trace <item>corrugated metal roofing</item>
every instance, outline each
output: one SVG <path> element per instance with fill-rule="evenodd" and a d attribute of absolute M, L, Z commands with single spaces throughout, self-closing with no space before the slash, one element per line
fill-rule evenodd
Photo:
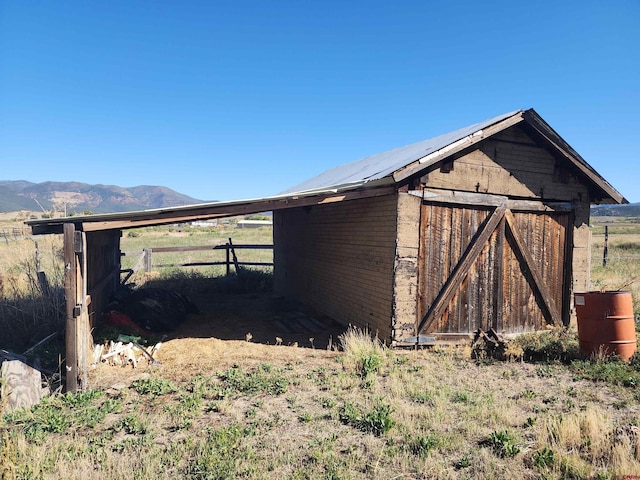
<path fill-rule="evenodd" d="M 523 111 L 519 110 L 500 115 L 455 131 L 382 153 L 371 156 L 346 164 L 338 166 L 280 193 L 285 194 L 303 192 L 319 189 L 324 189 L 332 187 L 339 188 L 350 184 L 357 185 L 383 179 L 403 167 L 432 153 L 442 149 L 479 131 Z"/>

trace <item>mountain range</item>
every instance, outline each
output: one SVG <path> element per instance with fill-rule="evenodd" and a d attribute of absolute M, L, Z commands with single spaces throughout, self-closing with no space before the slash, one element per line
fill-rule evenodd
<path fill-rule="evenodd" d="M 127 188 L 111 185 L 94 185 L 78 182 L 49 182 L 35 183 L 21 180 L 15 181 L 0 180 L 0 212 L 12 212 L 22 210 L 67 213 L 108 213 L 171 207 L 203 203 L 203 200 L 196 199 L 162 186 L 139 186 Z M 598 205 L 591 208 L 591 216 L 611 216 L 640 217 L 640 203 L 620 205 Z"/>
<path fill-rule="evenodd" d="M 0 212 L 10 212 L 22 210 L 50 212 L 83 213 L 98 213 L 121 212 L 196 204 L 203 202 L 165 187 L 159 186 L 139 186 L 128 188 L 110 185 L 93 185 L 77 182 L 50 182 L 34 183 L 26 181 L 0 181 Z"/>
<path fill-rule="evenodd" d="M 591 216 L 608 216 L 631 217 L 640 217 L 640 203 L 632 203 L 630 204 L 617 204 L 609 205 L 609 204 L 593 206 L 591 208 Z"/>

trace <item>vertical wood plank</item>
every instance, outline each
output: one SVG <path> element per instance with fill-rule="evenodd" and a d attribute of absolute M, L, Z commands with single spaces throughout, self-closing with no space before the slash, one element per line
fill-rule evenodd
<path fill-rule="evenodd" d="M 424 329 L 429 330 L 434 322 L 437 322 L 440 317 L 443 313 L 456 290 L 482 251 L 486 243 L 489 239 L 504 216 L 506 211 L 506 207 L 497 207 L 481 228 L 477 235 L 456 266 L 427 313 L 419 325 L 418 330 L 418 335 Z"/>
<path fill-rule="evenodd" d="M 78 358 L 77 359 L 78 365 L 79 387 L 84 393 L 88 388 L 88 376 L 87 372 L 88 356 L 91 335 L 90 331 L 88 307 L 87 301 L 88 297 L 87 245 L 86 232 L 75 232 L 76 240 L 76 245 L 81 244 L 80 252 L 76 253 L 77 273 L 76 279 L 77 289 L 76 305 L 80 305 L 80 316 L 76 319 L 77 331 Z"/>
<path fill-rule="evenodd" d="M 65 270 L 64 281 L 66 308 L 65 342 L 66 346 L 66 391 L 75 393 L 78 389 L 78 364 L 77 326 L 75 314 L 77 285 L 76 280 L 75 231 L 75 225 L 71 223 L 65 223 L 63 227 L 64 255 L 64 266 Z"/>
<path fill-rule="evenodd" d="M 556 325 L 561 325 L 560 312 L 556 307 L 554 302 L 534 260 L 524 241 L 513 216 L 509 210 L 505 215 L 509 232 L 514 241 L 514 249 L 521 257 L 523 265 L 531 276 L 533 283 L 532 287 L 536 289 L 541 298 L 543 306 L 546 311 L 546 316 Z"/>

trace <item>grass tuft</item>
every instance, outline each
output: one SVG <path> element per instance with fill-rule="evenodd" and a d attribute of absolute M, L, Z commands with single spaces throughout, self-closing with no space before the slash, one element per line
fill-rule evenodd
<path fill-rule="evenodd" d="M 350 326 L 346 332 L 339 336 L 339 340 L 341 348 L 344 352 L 342 359 L 343 366 L 346 370 L 356 374 L 364 380 L 370 375 L 377 373 L 383 364 L 384 359 L 387 357 L 388 350 L 377 337 L 373 338 L 368 330 L 363 330 Z"/>

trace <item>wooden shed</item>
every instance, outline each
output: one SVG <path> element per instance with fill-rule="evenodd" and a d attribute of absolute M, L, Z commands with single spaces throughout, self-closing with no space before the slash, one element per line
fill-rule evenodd
<path fill-rule="evenodd" d="M 505 114 L 454 132 L 337 167 L 274 197 L 133 212 L 28 221 L 34 234 L 64 233 L 66 303 L 67 307 L 67 390 L 86 387 L 86 362 L 92 321 L 104 308 L 120 281 L 120 236 L 123 229 L 202 220 L 269 211 L 274 211 L 274 283 L 276 291 L 307 304 L 319 312 L 345 324 L 367 327 L 391 345 L 411 345 L 435 339 L 466 335 L 480 328 L 511 334 L 541 329 L 547 324 L 568 325 L 572 316 L 571 292 L 589 289 L 590 244 L 589 213 L 590 203 L 626 203 L 625 199 L 594 170 L 533 109 Z"/>
<path fill-rule="evenodd" d="M 274 236 L 275 288 L 344 323 L 368 328 L 390 344 L 412 344 L 467 335 L 479 328 L 512 334 L 544 329 L 546 324 L 568 325 L 572 316 L 571 292 L 589 289 L 590 245 L 589 215 L 590 203 L 622 203 L 627 201 L 610 185 L 532 109 L 508 113 L 460 130 L 341 166 L 292 188 L 290 192 L 352 188 L 371 193 L 367 198 L 331 204 L 274 211 Z"/>

